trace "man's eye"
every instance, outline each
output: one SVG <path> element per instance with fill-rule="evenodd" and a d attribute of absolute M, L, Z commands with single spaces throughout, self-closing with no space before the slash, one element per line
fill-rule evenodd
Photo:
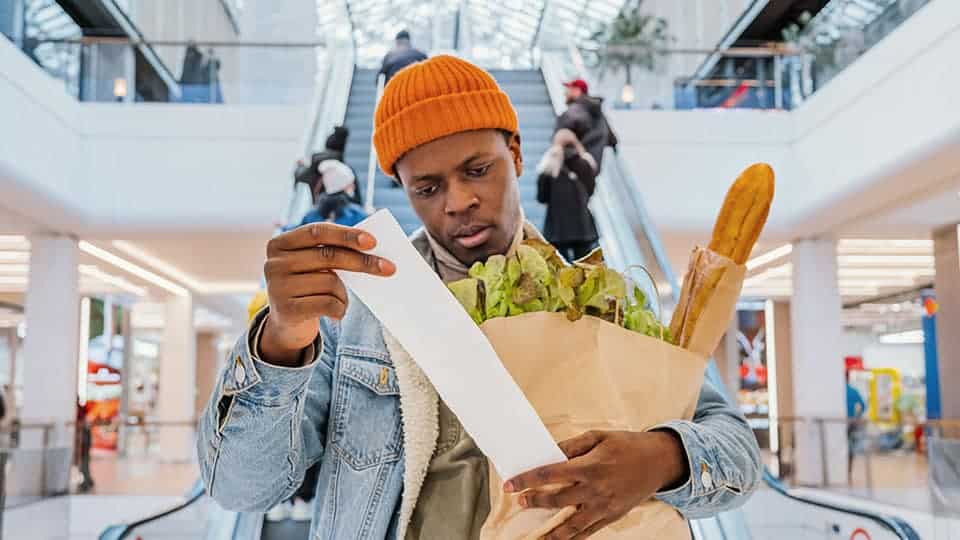
<path fill-rule="evenodd" d="M 491 166 L 492 165 L 488 164 L 481 167 L 472 168 L 467 170 L 467 175 L 474 178 L 481 177 L 487 174 Z"/>
<path fill-rule="evenodd" d="M 435 185 L 430 185 L 422 187 L 416 189 L 415 193 L 418 197 L 422 197 L 424 198 L 429 197 L 435 194 L 438 190 L 438 186 L 434 184 Z"/>

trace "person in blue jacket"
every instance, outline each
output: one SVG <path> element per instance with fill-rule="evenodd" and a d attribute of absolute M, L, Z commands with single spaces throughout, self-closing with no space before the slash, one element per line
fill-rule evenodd
<path fill-rule="evenodd" d="M 356 181 L 355 176 L 351 168 L 340 161 L 331 159 L 320 162 L 317 167 L 323 189 L 318 195 L 317 205 L 303 217 L 300 225 L 317 222 L 330 222 L 340 225 L 353 227 L 368 216 L 363 207 L 353 201 L 356 188 Z"/>

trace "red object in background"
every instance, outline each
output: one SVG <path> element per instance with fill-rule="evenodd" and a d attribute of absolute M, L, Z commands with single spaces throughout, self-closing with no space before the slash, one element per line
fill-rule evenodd
<path fill-rule="evenodd" d="M 928 296 L 924 297 L 923 306 L 928 317 L 935 315 L 938 310 L 938 304 L 933 297 Z"/>
<path fill-rule="evenodd" d="M 767 383 L 767 369 L 765 365 L 756 366 L 755 370 L 758 382 L 760 384 L 765 386 Z"/>
<path fill-rule="evenodd" d="M 864 365 L 862 356 L 848 356 L 844 358 L 846 371 L 855 370 L 864 370 Z"/>
<path fill-rule="evenodd" d="M 742 82 L 727 99 L 721 104 L 720 108 L 734 108 L 745 100 L 750 89 L 748 85 Z"/>
<path fill-rule="evenodd" d="M 741 380 L 746 379 L 749 374 L 750 369 L 748 365 L 744 364 L 741 364 L 739 369 L 740 373 L 740 378 Z"/>

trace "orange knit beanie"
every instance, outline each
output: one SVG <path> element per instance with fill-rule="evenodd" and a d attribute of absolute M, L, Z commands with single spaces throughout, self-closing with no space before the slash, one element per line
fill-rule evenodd
<path fill-rule="evenodd" d="M 395 163 L 410 150 L 437 139 L 460 132 L 483 129 L 499 129 L 514 133 L 519 130 L 517 115 L 506 93 L 502 91 L 492 76 L 482 69 L 464 60 L 449 55 L 441 55 L 405 68 L 390 80 L 376 109 L 373 137 L 380 167 L 388 176 L 393 176 Z"/>

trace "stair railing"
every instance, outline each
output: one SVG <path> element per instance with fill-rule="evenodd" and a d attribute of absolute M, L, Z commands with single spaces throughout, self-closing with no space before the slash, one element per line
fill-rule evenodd
<path fill-rule="evenodd" d="M 365 193 L 365 209 L 368 214 L 372 214 L 375 210 L 374 203 L 374 198 L 376 186 L 376 175 L 378 164 L 376 148 L 374 144 L 375 127 L 375 111 L 370 121 L 373 128 L 371 132 L 370 149 L 367 172 L 367 185 Z M 377 77 L 377 87 L 374 108 L 374 112 L 382 97 L 385 85 L 385 75 L 381 72 Z"/>

